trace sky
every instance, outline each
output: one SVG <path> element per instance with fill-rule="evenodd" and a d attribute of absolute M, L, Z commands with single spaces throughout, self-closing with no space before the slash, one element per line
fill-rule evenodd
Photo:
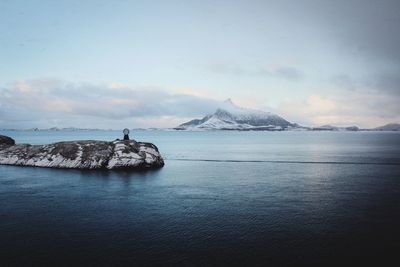
<path fill-rule="evenodd" d="M 356 125 L 363 127 L 374 127 L 390 123 L 400 123 L 400 0 L 345 0 L 327 1 L 323 0 L 235 1 L 130 1 L 126 0 L 90 1 L 0 0 L 0 128 L 38 128 L 61 127 L 104 128 L 173 127 L 194 118 L 199 118 L 214 111 L 221 101 L 230 98 L 237 105 L 276 113 L 288 120 L 307 126 L 330 124 L 341 126 Z"/>

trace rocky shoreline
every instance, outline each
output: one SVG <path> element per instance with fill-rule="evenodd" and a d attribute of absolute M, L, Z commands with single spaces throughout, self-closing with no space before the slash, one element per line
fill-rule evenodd
<path fill-rule="evenodd" d="M 131 140 L 99 141 L 93 140 L 67 141 L 43 145 L 15 144 L 14 140 L 8 136 L 0 135 L 0 164 L 8 165 L 29 166 L 56 168 L 85 169 L 124 169 L 135 170 L 155 168 L 160 168 L 164 166 L 164 161 L 159 152 L 157 147 L 152 143 L 138 142 Z"/>

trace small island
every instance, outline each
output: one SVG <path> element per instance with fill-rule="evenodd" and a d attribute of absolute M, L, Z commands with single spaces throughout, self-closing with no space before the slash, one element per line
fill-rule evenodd
<path fill-rule="evenodd" d="M 16 144 L 14 139 L 0 134 L 0 164 L 11 165 L 57 168 L 84 169 L 124 169 L 135 170 L 159 168 L 164 167 L 164 161 L 155 145 L 151 143 L 139 142 L 132 140 L 99 141 L 95 140 L 66 141 L 43 145 Z"/>

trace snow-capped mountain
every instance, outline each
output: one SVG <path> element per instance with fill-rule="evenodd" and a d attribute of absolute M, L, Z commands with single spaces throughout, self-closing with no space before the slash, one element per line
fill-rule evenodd
<path fill-rule="evenodd" d="M 282 130 L 292 126 L 292 124 L 281 117 L 275 114 L 268 112 L 239 107 L 232 102 L 231 99 L 226 99 L 213 114 L 205 116 L 201 119 L 195 119 L 182 124 L 175 128 L 178 130 Z"/>

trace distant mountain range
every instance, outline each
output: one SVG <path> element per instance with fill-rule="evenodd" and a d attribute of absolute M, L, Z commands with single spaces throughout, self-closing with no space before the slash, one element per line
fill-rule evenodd
<path fill-rule="evenodd" d="M 232 102 L 231 99 L 226 99 L 221 105 L 213 114 L 205 116 L 201 119 L 195 119 L 182 124 L 175 128 L 178 130 L 282 130 L 291 127 L 296 127 L 296 125 L 273 113 L 261 111 L 239 107 Z"/>
<path fill-rule="evenodd" d="M 400 131 L 400 124 L 390 124 L 372 129 L 360 129 L 356 126 L 340 127 L 325 125 L 318 127 L 307 127 L 292 123 L 281 117 L 273 113 L 240 107 L 234 104 L 231 99 L 226 99 L 213 114 L 207 115 L 200 119 L 194 119 L 188 122 L 182 124 L 174 128 L 176 130 L 234 130 L 246 131 L 253 130 L 264 131 L 299 130 L 328 131 L 353 131 L 366 130 L 389 131 Z"/>
<path fill-rule="evenodd" d="M 143 129 L 145 128 L 137 128 L 132 130 L 186 130 L 191 131 L 214 130 L 228 130 L 251 131 L 280 131 L 284 130 L 301 131 L 400 131 L 400 124 L 396 123 L 393 123 L 370 129 L 361 129 L 356 126 L 341 127 L 329 125 L 324 125 L 316 127 L 310 127 L 302 126 L 296 123 L 292 123 L 280 116 L 270 112 L 266 112 L 258 110 L 240 107 L 234 104 L 230 98 L 221 103 L 214 113 L 207 115 L 200 119 L 194 119 L 171 129 L 153 128 Z M 101 131 L 105 129 L 94 129 L 70 127 L 64 128 L 52 127 L 54 128 L 42 129 L 35 128 L 23 130 L 22 131 Z M 0 129 L 0 131 L 12 130 L 21 131 L 18 129 Z"/>

